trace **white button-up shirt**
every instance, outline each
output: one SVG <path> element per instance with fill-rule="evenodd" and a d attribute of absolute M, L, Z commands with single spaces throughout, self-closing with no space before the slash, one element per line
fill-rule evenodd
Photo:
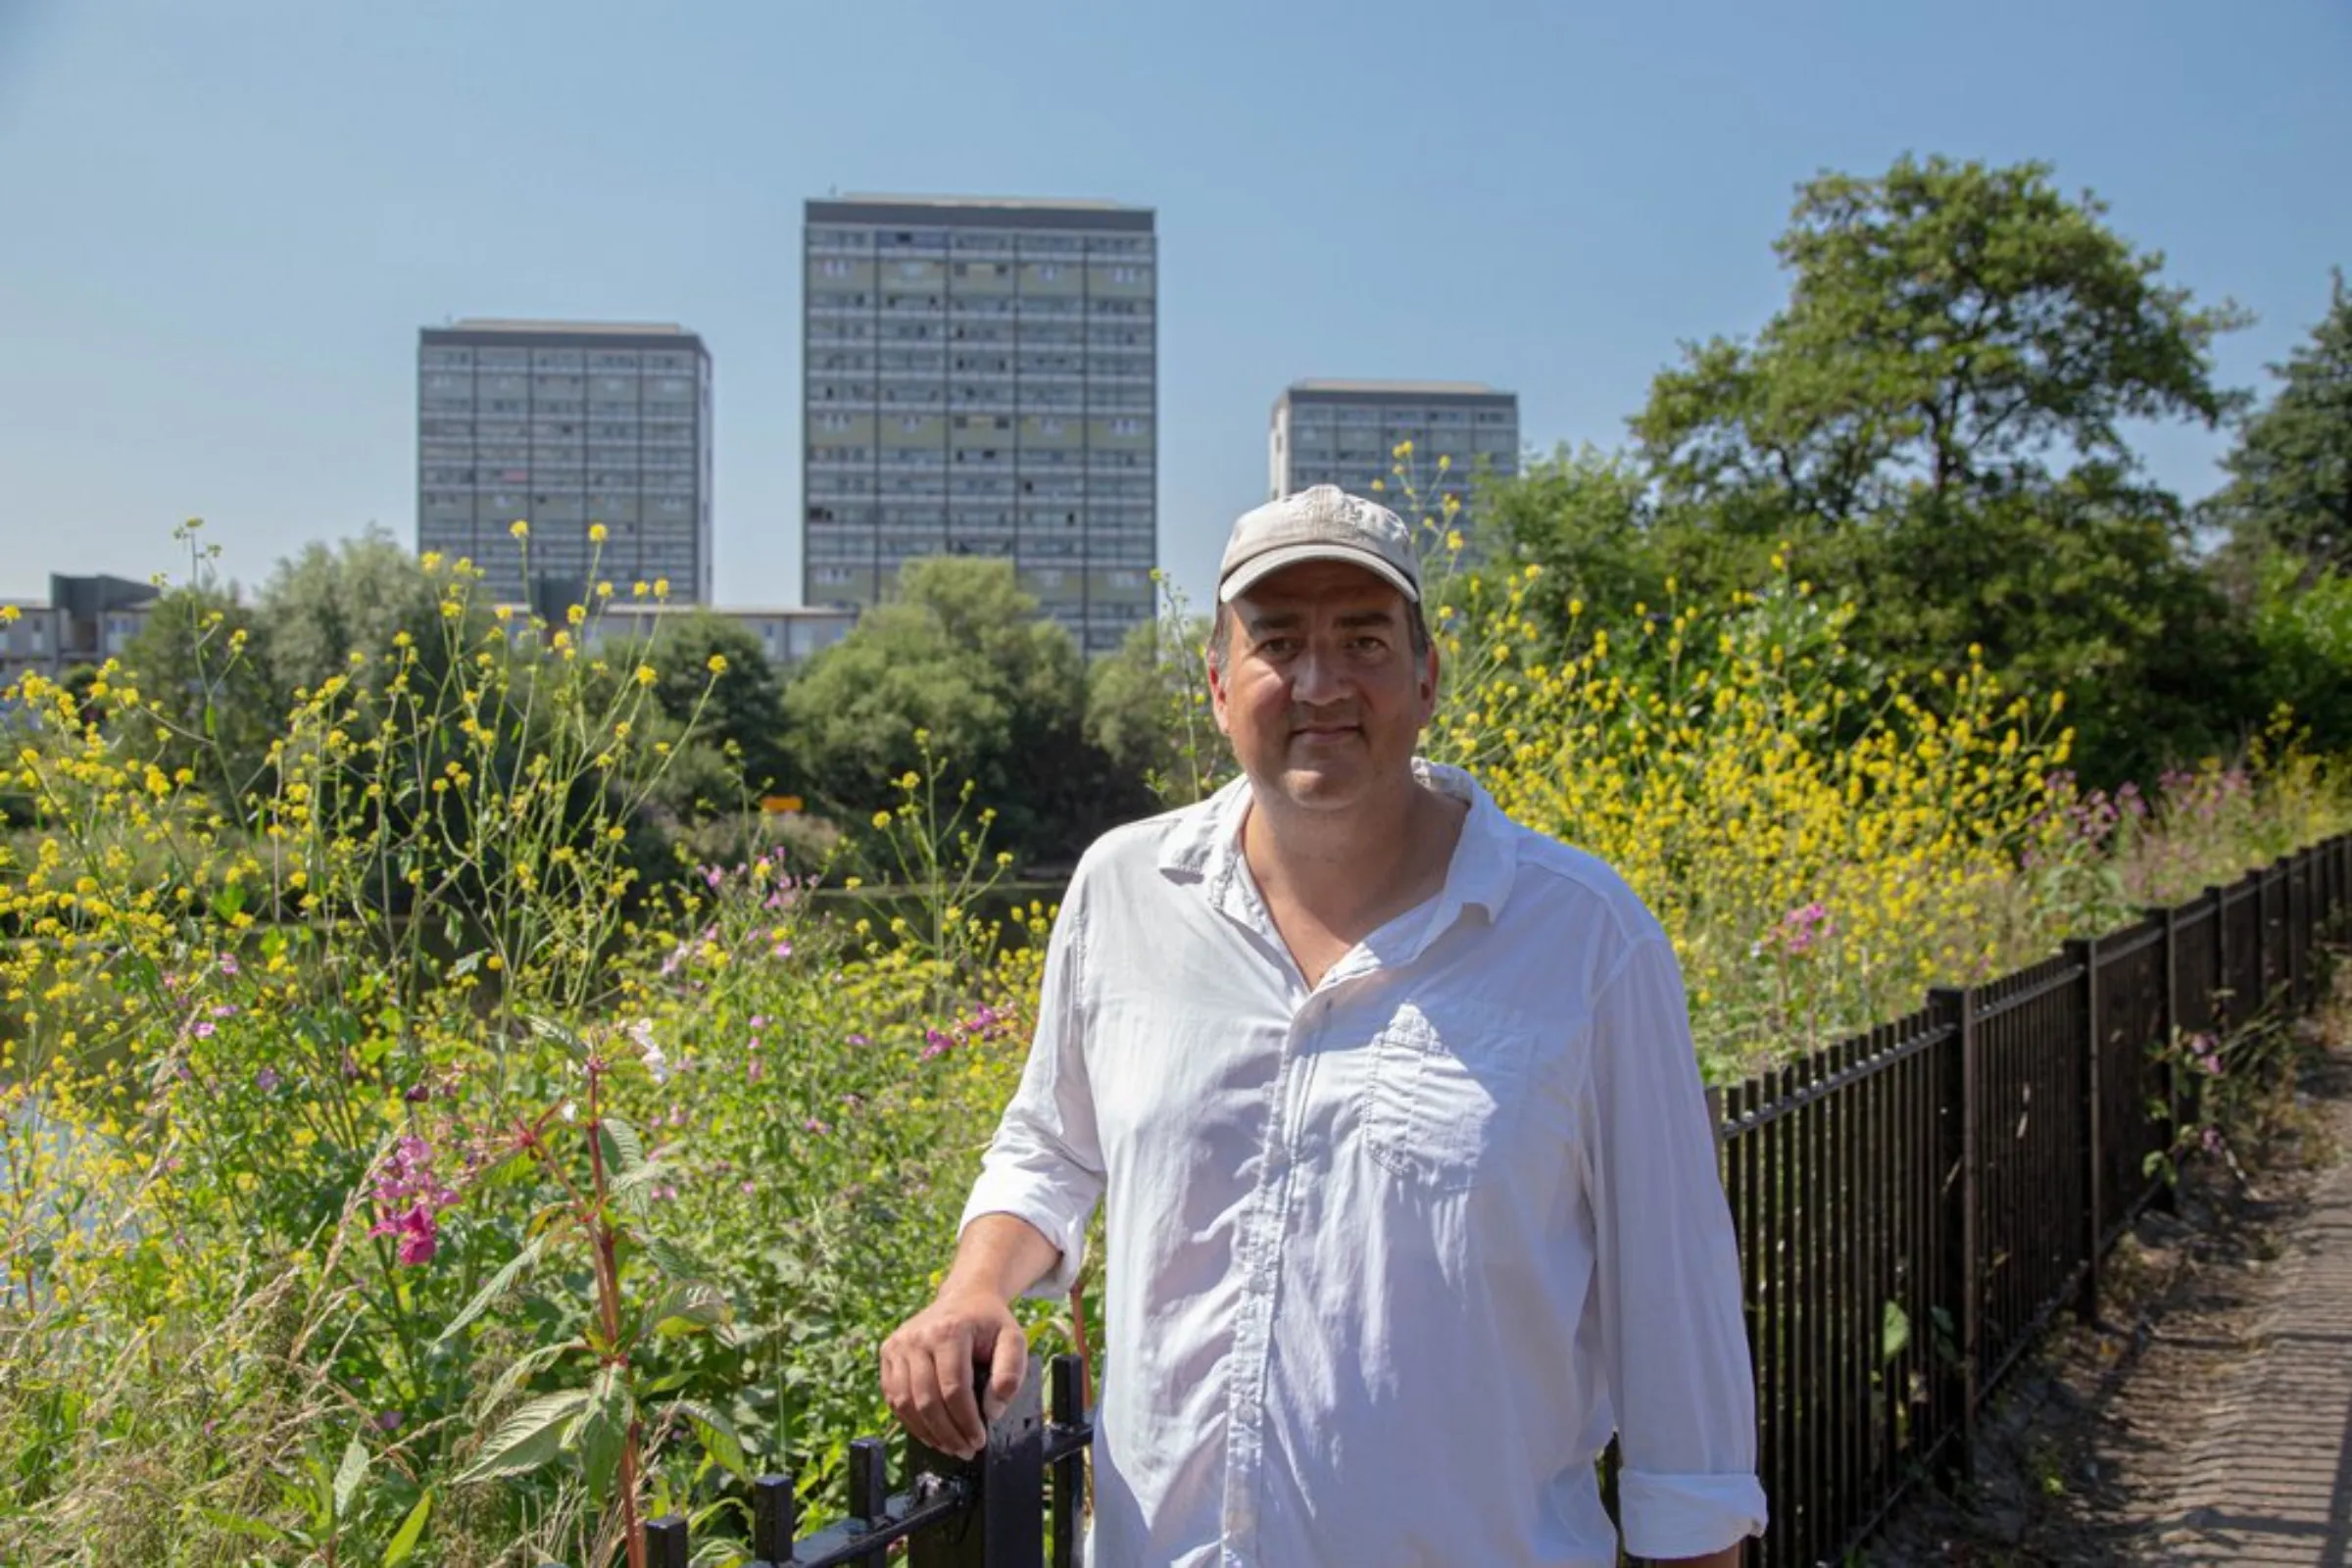
<path fill-rule="evenodd" d="M 1082 859 L 1052 935 L 1033 1050 L 963 1215 L 1016 1214 L 1061 1249 L 1060 1266 L 1036 1294 L 1069 1290 L 1097 1200 L 1105 1201 L 1106 1359 L 1098 1414 L 1093 1557 L 1103 1568 L 1433 1564 L 1609 1568 L 1617 1548 L 1593 1467 L 1613 1429 L 1621 1436 L 1620 1506 L 1627 1549 L 1645 1556 L 1702 1555 L 1763 1529 L 1750 1363 L 1740 1304 L 1738 1259 L 1673 952 L 1645 906 L 1604 863 L 1512 823 L 1465 773 L 1417 763 L 1422 780 L 1471 804 L 1443 890 L 1367 937 L 1310 989 L 1275 929 L 1239 850 L 1249 785 L 1104 836 Z"/>

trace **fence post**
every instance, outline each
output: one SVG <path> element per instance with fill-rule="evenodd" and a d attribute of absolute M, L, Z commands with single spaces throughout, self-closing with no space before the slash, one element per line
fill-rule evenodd
<path fill-rule="evenodd" d="M 2083 1114 L 2079 1124 L 2084 1139 L 2084 1187 L 2086 1210 L 2082 1226 L 2083 1264 L 2075 1308 L 2079 1321 L 2095 1324 L 2101 1278 L 2101 1246 L 2105 1208 L 2105 1119 L 2102 1102 L 2103 1089 L 2099 940 L 2094 938 L 2068 940 L 2063 947 L 2070 959 L 2082 965 L 2085 1050 L 2078 1078 L 2083 1098 Z"/>
<path fill-rule="evenodd" d="M 1956 1031 L 1955 1048 L 1939 1094 L 1945 1118 L 1945 1218 L 1946 1273 L 1961 1294 L 1953 1327 L 1958 1341 L 1944 1360 L 1948 1396 L 1959 1404 L 1959 1446 L 1947 1475 L 1961 1481 L 1974 1479 L 1981 1365 L 1983 1300 L 1979 1134 L 1980 1100 L 1976 988 L 1938 988 L 1930 991 L 1930 1005 Z"/>
<path fill-rule="evenodd" d="M 2180 1141 L 2180 1125 L 2182 1106 L 2180 1035 L 2178 907 L 2169 906 L 2149 912 L 2162 924 L 2161 964 L 2162 999 L 2159 1025 L 2164 1073 L 2166 1148 L 2177 1151 Z M 2158 1190 L 2153 1202 L 2166 1213 L 2179 1212 L 2178 1171 L 2173 1169 Z"/>
<path fill-rule="evenodd" d="M 1067 1455 L 1054 1463 L 1052 1485 L 1053 1555 L 1054 1568 L 1074 1568 L 1079 1562 L 1084 1510 L 1087 1456 L 1083 1451 Z M 1050 1416 L 1052 1428 L 1063 1434 L 1087 1422 L 1084 1361 L 1074 1353 L 1055 1356 L 1051 1363 Z"/>
<path fill-rule="evenodd" d="M 1041 1564 L 1045 1550 L 1043 1373 L 1040 1358 L 1032 1354 L 1019 1390 L 989 1429 L 988 1446 L 980 1457 L 967 1461 L 941 1454 L 909 1439 L 908 1470 L 912 1476 L 967 1477 L 976 1484 L 977 1495 L 960 1525 L 924 1531 L 909 1540 L 908 1568 L 1000 1568 L 1004 1565 Z"/>
<path fill-rule="evenodd" d="M 689 1558 L 688 1520 L 674 1513 L 647 1522 L 643 1527 L 648 1568 L 688 1568 Z"/>
<path fill-rule="evenodd" d="M 2256 917 L 2254 923 L 2252 977 L 2253 999 L 2244 1015 L 2249 1025 L 2260 1016 L 2269 1000 L 2267 966 L 2270 957 L 2269 925 L 2269 886 L 2274 868 L 2266 867 L 2252 873 L 2255 891 Z"/>
<path fill-rule="evenodd" d="M 797 1498 L 794 1480 L 788 1476 L 765 1475 L 753 1482 L 753 1560 L 748 1568 L 788 1568 L 793 1563 L 798 1526 Z"/>
<path fill-rule="evenodd" d="M 2309 896 L 2308 856 L 2299 849 L 2287 859 L 2286 943 L 2290 1010 L 2298 1012 L 2307 1004 L 2304 980 L 2309 966 L 2306 960 L 2309 939 Z"/>
<path fill-rule="evenodd" d="M 886 1444 L 882 1440 L 868 1437 L 852 1440 L 849 1452 L 849 1514 L 870 1530 L 881 1528 L 886 1521 L 889 1493 Z M 888 1547 L 878 1547 L 862 1559 L 861 1568 L 886 1568 Z"/>
<path fill-rule="evenodd" d="M 2212 989 L 2207 1001 L 2213 1039 L 2217 1044 L 2226 1038 L 2234 996 L 2229 969 L 2228 907 L 2227 889 L 2219 885 L 2209 885 L 2205 891 L 2214 910 L 2212 922 L 2214 955 Z"/>

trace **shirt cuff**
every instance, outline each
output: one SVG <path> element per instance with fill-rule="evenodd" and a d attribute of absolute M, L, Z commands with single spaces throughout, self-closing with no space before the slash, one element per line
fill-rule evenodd
<path fill-rule="evenodd" d="M 1618 1488 L 1621 1533 L 1626 1552 L 1643 1558 L 1687 1558 L 1719 1551 L 1747 1537 L 1763 1535 L 1768 1518 L 1764 1492 L 1754 1475 L 1664 1475 L 1626 1470 L 1619 1473 Z"/>
<path fill-rule="evenodd" d="M 1084 1259 L 1086 1223 L 1092 1204 L 1074 1210 L 1050 1180 L 1027 1172 L 984 1169 L 974 1184 L 958 1225 L 958 1237 L 975 1219 L 990 1213 L 1005 1213 L 1029 1223 L 1060 1250 L 1056 1266 L 1022 1294 L 1027 1298 L 1064 1298 L 1073 1288 Z"/>

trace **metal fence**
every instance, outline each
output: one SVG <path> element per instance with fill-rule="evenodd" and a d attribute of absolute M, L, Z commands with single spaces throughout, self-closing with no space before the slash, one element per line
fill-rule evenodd
<path fill-rule="evenodd" d="M 1739 1240 L 1757 1386 L 1760 1471 L 1774 1517 L 1749 1561 L 1772 1566 L 1842 1561 L 1920 1479 L 1966 1471 L 1984 1400 L 2057 1312 L 2093 1310 L 2104 1253 L 2144 1206 L 2171 1199 L 2159 1158 L 2172 1149 L 2184 1096 L 2167 1043 L 2310 1007 L 2319 1000 L 2318 945 L 2327 929 L 2352 918 L 2352 835 L 2342 835 L 2242 879 L 1984 986 L 1932 991 L 1924 1009 L 1722 1092 L 1721 1161 Z M 771 1476 L 754 1485 L 753 1568 L 879 1568 L 903 1541 L 910 1568 L 1023 1568 L 1079 1561 L 1089 1423 L 1080 1360 L 1061 1355 L 1051 1366 L 1051 1420 L 1042 1409 L 1037 1365 L 977 1461 L 952 1459 L 911 1444 L 904 1490 L 888 1490 L 884 1443 L 871 1437 L 853 1444 L 848 1520 L 798 1542 L 794 1482 Z M 687 1522 L 669 1516 L 645 1527 L 651 1568 L 687 1568 Z"/>
<path fill-rule="evenodd" d="M 971 1461 L 941 1454 L 909 1439 L 905 1486 L 895 1493 L 888 1486 L 886 1445 L 878 1438 L 860 1438 L 851 1444 L 848 1517 L 823 1532 L 798 1540 L 797 1485 L 790 1476 L 765 1476 L 753 1483 L 751 1568 L 884 1568 L 904 1543 L 906 1568 L 1072 1568 L 1081 1560 L 1086 1453 L 1093 1431 L 1084 1403 L 1085 1370 L 1079 1357 L 1062 1354 L 1051 1363 L 1051 1417 L 1042 1405 L 1040 1365 L 1034 1355 L 1020 1392 L 990 1426 L 987 1450 Z M 687 1519 L 669 1514 L 643 1526 L 649 1568 L 687 1568 L 693 1555 Z"/>
<path fill-rule="evenodd" d="M 1919 1479 L 1967 1470 L 1983 1403 L 2058 1311 L 2093 1311 L 2104 1254 L 2145 1204 L 2172 1197 L 2162 1159 L 2172 1150 L 2185 1093 L 2167 1042 L 2307 1009 L 2318 1002 L 2320 938 L 2352 914 L 2352 834 L 2315 846 L 2242 879 L 1984 986 L 1933 991 L 1923 1010 L 1727 1090 L 1722 1099 L 1722 1159 L 1743 1262 L 1745 1303 L 1757 1377 L 1760 1467 L 1774 1521 L 1750 1560 L 1771 1565 L 1838 1562 L 1862 1543 Z"/>

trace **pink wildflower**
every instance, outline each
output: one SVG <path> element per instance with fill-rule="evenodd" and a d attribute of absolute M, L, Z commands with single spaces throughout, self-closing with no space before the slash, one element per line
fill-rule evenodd
<path fill-rule="evenodd" d="M 391 1157 L 378 1176 L 373 1195 L 379 1216 L 369 1235 L 398 1237 L 397 1256 L 403 1265 L 420 1265 L 433 1257 L 437 1245 L 437 1211 L 456 1202 L 458 1194 L 439 1180 L 433 1169 L 433 1152 L 426 1140 L 412 1134 L 398 1139 Z"/>
<path fill-rule="evenodd" d="M 1807 952 L 1831 930 L 1827 908 L 1816 901 L 1790 910 L 1783 916 L 1780 932 L 1785 950 L 1791 955 L 1800 955 Z"/>

